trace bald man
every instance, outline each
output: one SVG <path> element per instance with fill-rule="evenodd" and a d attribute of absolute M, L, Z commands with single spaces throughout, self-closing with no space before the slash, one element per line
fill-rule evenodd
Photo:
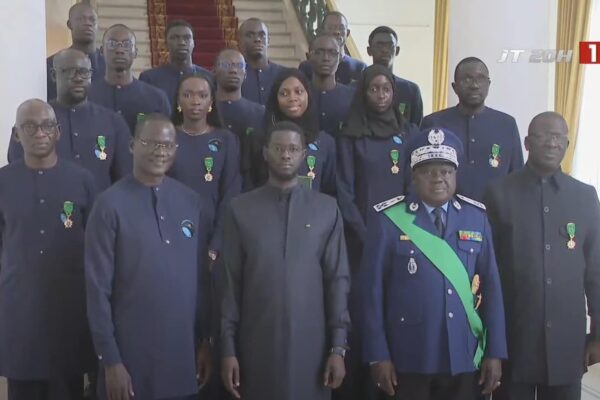
<path fill-rule="evenodd" d="M 268 49 L 270 41 L 269 33 L 267 25 L 261 20 L 257 18 L 249 18 L 239 27 L 238 34 L 238 38 L 239 48 L 245 59 L 246 63 L 246 78 L 242 86 L 242 95 L 247 99 L 263 105 L 265 104 L 270 93 L 272 85 L 277 76 L 285 67 L 270 61 L 268 54 Z"/>
<path fill-rule="evenodd" d="M 123 116 L 133 134 L 139 114 L 145 114 L 158 112 L 167 115 L 171 115 L 171 106 L 166 94 L 161 90 L 149 84 L 134 78 L 132 70 L 133 62 L 137 56 L 136 38 L 132 30 L 123 24 L 117 24 L 108 28 L 104 33 L 102 50 L 105 58 L 107 66 L 104 79 L 99 79 L 93 82 L 90 90 L 89 99 L 114 111 Z"/>
<path fill-rule="evenodd" d="M 105 61 L 101 50 L 95 47 L 95 43 L 98 30 L 98 17 L 94 8 L 88 4 L 84 3 L 76 3 L 69 9 L 67 26 L 71 33 L 72 44 L 71 48 L 84 52 L 90 60 L 92 69 L 92 79 L 103 78 L 105 71 Z M 56 90 L 56 86 L 52 77 L 53 61 L 54 55 L 47 58 L 47 101 L 55 99 L 57 95 Z"/>
<path fill-rule="evenodd" d="M 540 400 L 579 400 L 581 395 L 581 379 L 586 367 L 600 361 L 600 206 L 595 189 L 563 173 L 560 166 L 569 144 L 567 124 L 561 114 L 546 112 L 536 116 L 530 123 L 525 143 L 530 156 L 524 167 L 489 186 L 485 199 L 492 228 L 505 302 L 509 356 L 503 372 L 503 382 L 493 399 L 508 400 L 534 400 L 536 396 Z M 586 314 L 591 318 L 591 333 L 586 338 Z"/>
<path fill-rule="evenodd" d="M 97 188 L 102 191 L 131 171 L 131 155 L 129 151 L 130 134 L 127 125 L 122 117 L 113 111 L 88 101 L 88 92 L 91 82 L 91 62 L 84 52 L 71 48 L 67 48 L 54 55 L 52 73 L 57 89 L 58 98 L 50 102 L 61 128 L 62 140 L 57 142 L 56 150 L 60 158 L 72 161 L 90 171 L 95 179 Z M 10 162 L 23 158 L 23 148 L 16 140 L 12 140 L 9 147 L 8 156 Z"/>
<path fill-rule="evenodd" d="M 83 398 L 83 375 L 93 370 L 95 360 L 86 317 L 83 244 L 85 225 L 95 197 L 94 179 L 88 171 L 57 156 L 56 144 L 60 137 L 60 130 L 52 107 L 40 100 L 33 99 L 20 105 L 17 112 L 14 134 L 23 147 L 23 158 L 0 169 L 0 376 L 8 377 L 8 400 L 78 400 Z"/>

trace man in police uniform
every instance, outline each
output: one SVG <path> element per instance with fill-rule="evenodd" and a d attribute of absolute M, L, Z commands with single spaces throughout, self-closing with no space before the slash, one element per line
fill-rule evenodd
<path fill-rule="evenodd" d="M 96 186 L 101 192 L 122 177 L 131 172 L 131 154 L 129 150 L 129 144 L 131 136 L 127 125 L 122 117 L 113 111 L 89 101 L 88 93 L 91 82 L 91 64 L 89 58 L 79 50 L 68 48 L 56 54 L 53 59 L 54 65 L 52 73 L 57 87 L 57 98 L 50 103 L 54 110 L 61 130 L 61 140 L 57 142 L 56 150 L 60 158 L 72 161 L 89 170 L 96 180 Z M 23 158 L 23 147 L 15 140 L 11 140 L 7 159 L 11 162 Z"/>
<path fill-rule="evenodd" d="M 433 129 L 418 136 L 410 145 L 412 175 L 415 193 L 390 199 L 373 207 L 378 213 L 369 223 L 358 291 L 361 307 L 358 324 L 362 340 L 364 361 L 370 364 L 374 383 L 389 395 L 404 400 L 434 399 L 455 400 L 476 399 L 481 393 L 489 394 L 500 385 L 501 366 L 500 359 L 506 358 L 505 326 L 501 290 L 490 229 L 482 204 L 460 195 L 455 196 L 456 172 L 462 147 L 458 138 L 449 130 Z"/>
<path fill-rule="evenodd" d="M 561 114 L 546 112 L 533 117 L 524 143 L 530 154 L 526 166 L 489 187 L 485 198 L 494 234 L 495 244 L 505 301 L 509 358 L 504 370 L 505 382 L 495 399 L 528 400 L 538 399 L 549 400 L 575 400 L 581 397 L 581 379 L 586 366 L 600 361 L 600 206 L 595 189 L 561 172 L 560 165 L 568 146 L 567 125 Z M 591 318 L 591 332 L 586 342 L 586 297 L 587 301 L 587 313 Z"/>
<path fill-rule="evenodd" d="M 92 67 L 92 79 L 102 79 L 105 73 L 105 60 L 101 50 L 96 48 L 96 36 L 98 32 L 98 17 L 96 12 L 93 7 L 88 4 L 90 2 L 80 2 L 75 4 L 69 9 L 67 26 L 71 32 L 72 44 L 70 48 L 82 51 L 88 56 Z M 47 58 L 47 100 L 50 101 L 56 98 L 57 94 L 52 72 L 55 54 Z"/>
<path fill-rule="evenodd" d="M 422 129 L 438 126 L 452 130 L 461 140 L 466 153 L 459 159 L 461 165 L 458 171 L 458 191 L 481 202 L 488 184 L 493 180 L 506 175 L 524 166 L 520 137 L 515 119 L 509 115 L 491 108 L 485 105 L 491 82 L 488 69 L 483 61 L 475 57 L 467 57 L 459 62 L 456 67 L 452 86 L 459 100 L 459 104 L 426 116 L 421 125 Z"/>
<path fill-rule="evenodd" d="M 184 74 L 199 73 L 204 73 L 211 76 L 211 72 L 200 66 L 193 64 L 192 57 L 195 45 L 194 40 L 194 31 L 192 26 L 187 22 L 183 20 L 173 20 L 168 23 L 166 29 L 166 43 L 169 54 L 169 62 L 165 64 L 145 71 L 141 73 L 139 79 L 144 82 L 148 83 L 164 91 L 170 103 L 173 108 L 176 97 L 176 91 L 180 79 Z"/>

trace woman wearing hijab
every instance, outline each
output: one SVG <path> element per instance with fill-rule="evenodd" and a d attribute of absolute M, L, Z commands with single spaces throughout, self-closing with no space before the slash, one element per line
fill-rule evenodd
<path fill-rule="evenodd" d="M 264 133 L 272 128 L 279 121 L 292 121 L 305 130 L 307 139 L 306 148 L 307 152 L 305 161 L 299 171 L 302 181 L 314 189 L 333 196 L 336 196 L 336 150 L 335 141 L 331 135 L 319 129 L 318 110 L 311 89 L 310 83 L 300 70 L 289 68 L 281 72 L 274 83 L 266 105 Z M 255 188 L 266 182 L 267 174 L 265 163 L 262 156 L 262 141 L 255 140 L 254 151 L 254 163 L 257 171 L 255 175 Z"/>
<path fill-rule="evenodd" d="M 200 73 L 183 76 L 179 83 L 172 120 L 177 129 L 177 137 L 178 149 L 176 159 L 168 174 L 198 192 L 213 215 L 213 233 L 209 247 L 209 256 L 214 261 L 220 252 L 222 240 L 223 216 L 229 201 L 241 191 L 241 181 L 239 165 L 240 151 L 237 137 L 230 131 L 222 128 L 220 119 L 215 102 L 215 86 L 210 76 Z"/>
<path fill-rule="evenodd" d="M 358 279 L 356 273 L 362 257 L 362 248 L 366 233 L 366 222 L 373 205 L 395 196 L 403 194 L 408 185 L 405 179 L 411 175 L 405 173 L 406 158 L 405 149 L 409 138 L 418 133 L 418 129 L 404 120 L 400 112 L 398 99 L 394 92 L 395 85 L 392 73 L 385 67 L 378 65 L 372 65 L 365 70 L 358 84 L 346 123 L 337 141 L 338 167 L 338 201 L 346 226 L 346 238 L 353 280 Z M 352 350 L 347 361 L 347 377 L 341 389 L 343 399 L 371 400 L 380 398 L 379 392 L 370 379 L 368 367 L 363 367 L 360 358 L 359 341 L 357 335 L 353 334 L 350 338 L 350 346 Z M 350 306 L 351 318 L 356 307 L 352 299 L 356 299 L 356 292 L 352 290 Z"/>

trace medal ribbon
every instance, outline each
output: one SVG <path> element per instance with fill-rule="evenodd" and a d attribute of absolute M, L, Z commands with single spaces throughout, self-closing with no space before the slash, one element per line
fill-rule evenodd
<path fill-rule="evenodd" d="M 392 151 L 391 149 L 390 156 L 392 161 L 394 165 L 398 164 L 399 158 L 399 151 L 395 149 L 393 149 Z"/>
<path fill-rule="evenodd" d="M 576 230 L 576 224 L 571 222 L 567 224 L 567 232 L 571 240 L 573 240 L 575 236 Z"/>
<path fill-rule="evenodd" d="M 65 201 L 63 205 L 63 210 L 68 220 L 69 219 L 70 219 L 74 209 L 74 203 L 70 201 Z"/>
<path fill-rule="evenodd" d="M 213 157 L 206 157 L 204 160 L 204 164 L 206 169 L 208 173 L 211 173 L 212 169 L 214 165 L 214 161 Z"/>
<path fill-rule="evenodd" d="M 311 155 L 310 154 L 307 158 L 307 164 L 310 171 L 313 171 L 316 165 L 316 157 Z"/>

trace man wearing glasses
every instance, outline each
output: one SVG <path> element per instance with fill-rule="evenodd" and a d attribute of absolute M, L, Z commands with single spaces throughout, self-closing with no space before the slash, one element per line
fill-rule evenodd
<path fill-rule="evenodd" d="M 488 184 L 496 178 L 504 176 L 523 166 L 523 157 L 520 138 L 515 119 L 509 115 L 486 106 L 485 103 L 491 83 L 487 66 L 477 57 L 467 57 L 456 65 L 452 86 L 459 100 L 459 105 L 433 113 L 423 119 L 421 128 L 425 130 L 437 126 L 449 129 L 456 133 L 463 145 L 465 150 L 461 159 L 457 177 L 458 183 L 458 191 L 476 200 L 481 201 Z"/>
<path fill-rule="evenodd" d="M 346 42 L 350 34 L 346 17 L 341 13 L 337 11 L 331 11 L 326 13 L 319 29 L 319 33 L 322 33 L 334 36 L 338 42 L 340 48 L 341 58 L 335 74 L 337 81 L 343 84 L 349 84 L 354 81 L 358 81 L 363 70 L 367 67 L 365 63 L 351 57 L 345 53 Z M 312 78 L 313 69 L 309 60 L 300 63 L 299 68 L 309 79 Z"/>
<path fill-rule="evenodd" d="M 342 124 L 346 120 L 354 94 L 355 89 L 349 86 L 336 82 L 335 74 L 341 59 L 341 52 L 339 44 L 334 36 L 327 34 L 321 34 L 311 41 L 309 52 L 309 61 L 313 71 L 311 83 L 314 89 L 313 93 L 317 94 L 319 113 L 319 127 L 334 137 L 338 136 L 342 128 Z"/>
<path fill-rule="evenodd" d="M 177 148 L 175 128 L 166 115 L 148 114 L 139 120 L 131 146 L 133 157 L 133 174 L 121 180 L 100 195 L 90 216 L 85 241 L 85 265 L 88 317 L 99 364 L 98 392 L 100 399 L 130 400 L 134 399 L 194 399 L 198 389 L 197 373 L 201 382 L 206 382 L 210 374 L 210 350 L 207 338 L 208 269 L 205 263 L 210 223 L 200 198 L 194 191 L 165 175 L 173 162 Z"/>
<path fill-rule="evenodd" d="M 217 83 L 216 102 L 218 110 L 225 127 L 235 133 L 240 141 L 242 158 L 240 163 L 241 171 L 245 183 L 250 181 L 250 137 L 264 127 L 264 119 L 265 107 L 259 104 L 242 97 L 242 86 L 246 76 L 246 61 L 240 52 L 234 49 L 225 49 L 218 54 L 215 67 L 215 75 Z"/>
<path fill-rule="evenodd" d="M 134 33 L 126 26 L 119 23 L 110 27 L 105 31 L 103 39 L 103 51 L 107 65 L 104 79 L 99 79 L 93 82 L 90 91 L 89 100 L 111 109 L 122 115 L 127 123 L 131 132 L 134 132 L 138 115 L 158 112 L 167 115 L 171 115 L 171 108 L 166 94 L 161 90 L 153 86 L 135 79 L 131 70 L 133 62 L 137 55 L 136 39 Z"/>
<path fill-rule="evenodd" d="M 101 50 L 95 47 L 96 36 L 98 31 L 98 17 L 96 12 L 93 7 L 88 4 L 82 2 L 74 4 L 69 10 L 67 26 L 71 32 L 72 44 L 71 48 L 82 51 L 89 57 L 93 71 L 92 80 L 103 78 L 105 71 L 105 61 Z M 57 97 L 56 87 L 52 75 L 54 54 L 47 59 L 47 100 L 50 101 Z"/>
<path fill-rule="evenodd" d="M 560 166 L 569 144 L 567 123 L 559 113 L 545 112 L 534 117 L 529 126 L 525 146 L 529 153 L 526 165 L 488 188 L 485 198 L 493 233 L 505 302 L 507 328 L 508 360 L 503 367 L 504 381 L 498 392 L 493 395 L 495 400 L 579 400 L 582 394 L 581 379 L 588 366 L 600 362 L 600 206 L 596 190 L 562 172 Z M 586 336 L 586 316 L 590 316 L 590 334 Z"/>
<path fill-rule="evenodd" d="M 372 57 L 373 63 L 381 65 L 393 71 L 394 61 L 400 50 L 397 33 L 389 27 L 385 26 L 379 26 L 370 33 L 368 41 L 367 53 Z M 399 98 L 400 106 L 400 111 L 406 120 L 418 126 L 420 125 L 423 117 L 423 105 L 420 90 L 417 84 L 394 75 L 394 79 L 396 88 L 395 93 Z"/>
<path fill-rule="evenodd" d="M 345 375 L 344 360 L 349 319 L 347 302 L 350 280 L 344 237 L 342 217 L 333 198 L 308 188 L 299 182 L 298 171 L 306 156 L 306 141 L 303 130 L 293 122 L 279 122 L 266 134 L 263 154 L 269 169 L 269 180 L 264 186 L 233 199 L 225 223 L 224 264 L 227 276 L 222 309 L 222 377 L 226 388 L 235 398 L 247 400 L 325 400 L 331 398 L 330 390 L 339 387 Z"/>
<path fill-rule="evenodd" d="M 56 144 L 56 150 L 60 158 L 70 160 L 89 170 L 96 179 L 96 185 L 99 190 L 104 190 L 117 180 L 131 172 L 131 156 L 129 149 L 130 134 L 127 125 L 121 116 L 110 110 L 87 100 L 92 75 L 91 62 L 83 52 L 70 48 L 61 51 L 54 56 L 52 74 L 57 90 L 58 97 L 50 103 L 53 108 L 60 126 L 62 139 Z M 23 157 L 23 147 L 13 139 L 9 145 L 8 160 L 12 162 Z"/>
<path fill-rule="evenodd" d="M 193 64 L 192 57 L 195 45 L 193 27 L 187 22 L 183 20 L 174 20 L 167 23 L 166 34 L 166 42 L 169 54 L 169 63 L 143 72 L 140 75 L 139 79 L 156 87 L 164 91 L 172 108 L 176 98 L 176 90 L 180 79 L 184 74 L 199 73 L 204 73 L 211 76 L 211 72 L 200 66 Z"/>
<path fill-rule="evenodd" d="M 8 400 L 81 400 L 83 396 L 84 374 L 94 370 L 95 364 L 93 349 L 86 316 L 84 269 L 84 231 L 96 193 L 93 176 L 87 170 L 57 156 L 56 144 L 60 137 L 60 130 L 52 107 L 39 99 L 25 101 L 18 107 L 14 131 L 15 138 L 23 147 L 23 157 L 0 169 L 0 375 L 8 378 Z"/>
<path fill-rule="evenodd" d="M 239 48 L 246 61 L 246 78 L 242 86 L 242 95 L 247 99 L 260 104 L 265 105 L 271 90 L 271 86 L 278 75 L 284 67 L 269 60 L 268 49 L 270 40 L 269 35 L 268 28 L 264 22 L 257 18 L 249 18 L 240 25 L 238 35 Z"/>

